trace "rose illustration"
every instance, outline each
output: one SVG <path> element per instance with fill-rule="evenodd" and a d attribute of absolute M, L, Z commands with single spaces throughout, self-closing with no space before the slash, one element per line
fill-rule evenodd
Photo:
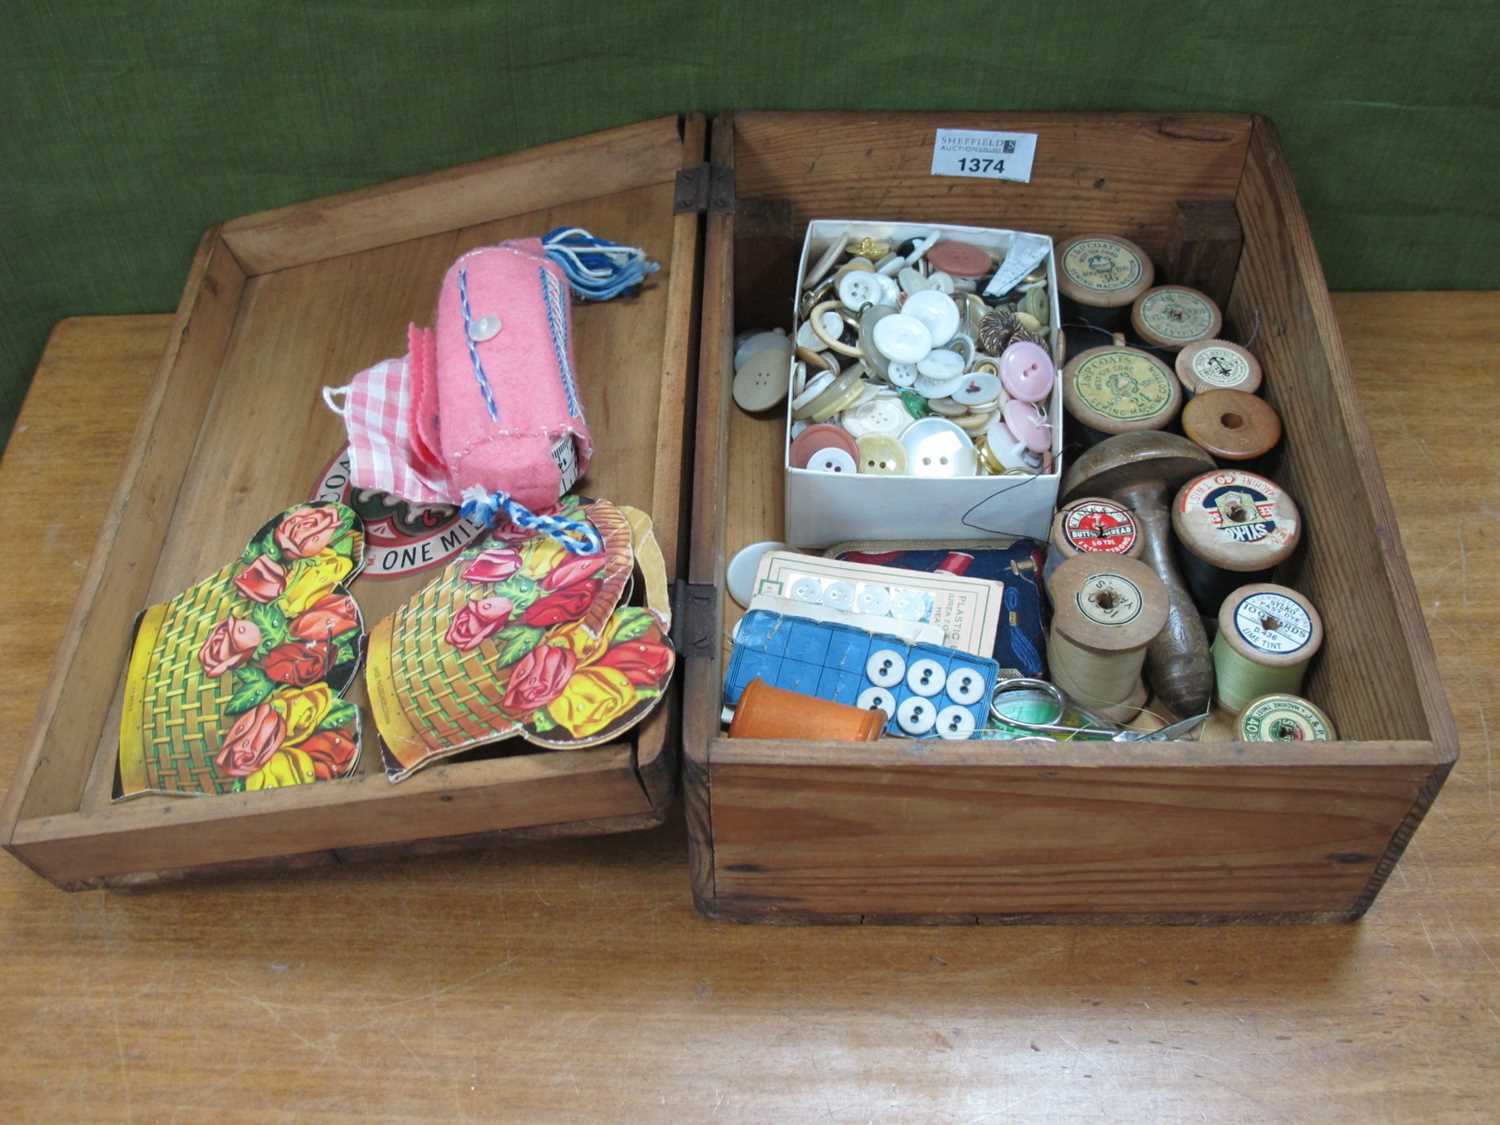
<path fill-rule="evenodd" d="M 577 738 L 588 738 L 600 732 L 631 709 L 638 700 L 635 688 L 627 677 L 616 669 L 596 665 L 581 670 L 567 683 L 566 688 L 547 708 L 550 717 Z"/>
<path fill-rule="evenodd" d="M 229 617 L 217 624 L 206 639 L 199 652 L 199 660 L 208 676 L 217 677 L 248 662 L 262 639 L 260 630 L 251 620 Z"/>
<path fill-rule="evenodd" d="M 613 668 L 625 675 L 634 686 L 657 687 L 667 678 L 673 666 L 674 658 L 673 650 L 664 645 L 634 640 L 621 643 L 612 648 L 597 662 L 597 666 Z"/>
<path fill-rule="evenodd" d="M 357 605 L 351 596 L 342 594 L 329 594 L 315 602 L 292 621 L 289 627 L 290 636 L 303 640 L 330 640 L 356 628 L 359 623 L 359 613 Z"/>
<path fill-rule="evenodd" d="M 245 789 L 252 792 L 310 783 L 316 780 L 314 762 L 308 755 L 295 748 L 283 748 L 272 755 L 265 765 L 245 779 Z"/>
<path fill-rule="evenodd" d="M 527 625 L 545 628 L 582 618 L 597 595 L 602 585 L 598 580 L 590 579 L 575 583 L 547 595 L 535 602 L 525 611 L 521 621 Z"/>
<path fill-rule="evenodd" d="M 547 591 L 555 591 L 592 577 L 598 573 L 605 563 L 600 557 L 570 556 L 562 562 L 544 578 L 541 584 Z"/>
<path fill-rule="evenodd" d="M 354 568 L 353 560 L 330 550 L 326 550 L 312 557 L 298 559 L 290 570 L 285 589 L 277 600 L 278 604 L 288 618 L 296 617 L 331 593 L 335 585 L 344 579 Z"/>
<path fill-rule="evenodd" d="M 500 582 L 512 576 L 521 568 L 522 562 L 520 553 L 512 548 L 492 548 L 483 552 L 472 559 L 460 576 L 464 580 L 477 583 Z"/>
<path fill-rule="evenodd" d="M 340 530 L 340 519 L 336 509 L 329 507 L 305 507 L 294 510 L 281 521 L 275 532 L 275 541 L 286 557 L 293 560 L 315 556 L 327 548 Z"/>
<path fill-rule="evenodd" d="M 549 573 L 565 559 L 570 557 L 568 551 L 559 543 L 547 535 L 538 535 L 525 545 L 523 552 L 523 574 L 528 577 L 539 580 Z"/>
<path fill-rule="evenodd" d="M 460 651 L 467 652 L 478 646 L 482 641 L 504 625 L 511 615 L 513 605 L 509 599 L 499 596 L 493 596 L 466 603 L 452 619 L 444 639 Z"/>
<path fill-rule="evenodd" d="M 261 669 L 269 679 L 275 682 L 296 686 L 305 686 L 322 679 L 333 664 L 335 654 L 333 645 L 325 640 L 310 641 L 289 641 L 272 649 L 261 662 Z"/>
<path fill-rule="evenodd" d="M 234 579 L 235 586 L 248 598 L 259 603 L 268 603 L 276 599 L 283 591 L 286 581 L 286 571 L 280 564 L 266 556 L 260 556 Z"/>
<path fill-rule="evenodd" d="M 327 780 L 345 776 L 358 750 L 356 742 L 343 730 L 321 731 L 306 739 L 299 749 L 311 759 L 315 775 L 318 780 Z"/>
<path fill-rule="evenodd" d="M 334 703 L 334 693 L 326 683 L 319 682 L 306 687 L 284 687 L 276 690 L 264 706 L 269 706 L 281 717 L 284 725 L 283 744 L 288 747 L 298 746 L 316 731 L 317 727 Z"/>
<path fill-rule="evenodd" d="M 525 716 L 549 703 L 560 695 L 575 671 L 576 660 L 572 652 L 564 648 L 542 645 L 528 653 L 513 668 L 501 706 L 512 715 Z"/>
<path fill-rule="evenodd" d="M 234 777 L 247 777 L 260 769 L 280 747 L 286 728 L 283 718 L 269 703 L 263 703 L 240 715 L 226 735 L 214 763 L 221 772 Z"/>

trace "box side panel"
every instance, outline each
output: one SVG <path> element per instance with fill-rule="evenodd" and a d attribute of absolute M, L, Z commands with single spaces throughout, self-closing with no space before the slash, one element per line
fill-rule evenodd
<path fill-rule="evenodd" d="M 1288 169 L 1268 121 L 1257 120 L 1237 204 L 1245 241 L 1228 312 L 1266 366 L 1265 396 L 1279 411 L 1284 425 L 1283 457 L 1277 478 L 1304 513 L 1303 551 L 1286 576 L 1320 608 L 1326 624 L 1325 643 L 1305 689 L 1335 717 L 1341 736 L 1350 740 L 1429 739 L 1450 756 L 1456 754 L 1457 736 L 1370 434 L 1359 409 L 1346 355 L 1314 245 Z"/>
<path fill-rule="evenodd" d="M 1049 915 L 1082 920 L 1095 916 L 1174 921 L 1186 916 L 1356 915 L 1369 879 L 1432 770 L 1425 765 L 1338 766 L 1120 767 L 788 765 L 768 761 L 712 765 L 716 907 L 723 914 L 768 917 L 782 912 L 860 916 Z"/>

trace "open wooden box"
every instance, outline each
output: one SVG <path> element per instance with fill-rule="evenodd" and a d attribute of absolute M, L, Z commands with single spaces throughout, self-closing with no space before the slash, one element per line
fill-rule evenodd
<path fill-rule="evenodd" d="M 735 185 L 707 219 L 690 577 L 705 609 L 693 628 L 704 653 L 686 667 L 684 775 L 695 902 L 709 917 L 757 921 L 922 922 L 1352 920 L 1366 911 L 1456 760 L 1457 740 L 1369 435 L 1354 400 L 1348 365 L 1304 215 L 1271 125 L 1261 117 L 1028 114 L 744 113 L 716 118 L 710 153 L 717 180 Z M 1305 692 L 1332 712 L 1344 741 L 1332 744 L 854 743 L 730 741 L 720 733 L 720 691 L 729 632 L 740 611 L 723 593 L 726 558 L 751 541 L 781 538 L 783 427 L 735 410 L 729 392 L 734 328 L 784 325 L 803 228 L 815 216 L 856 215 L 1038 230 L 1059 239 L 1090 230 L 1125 234 L 1163 260 L 1181 201 L 1232 201 L 1244 240 L 1226 310 L 1233 324 L 1259 325 L 1253 346 L 1266 368 L 1266 395 L 1285 420 L 1285 454 L 1278 477 L 1304 511 L 1307 549 L 1280 578 L 1308 594 L 1323 613 L 1328 636 Z M 937 127 L 1039 133 L 1029 185 L 928 175 Z"/>
<path fill-rule="evenodd" d="M 110 803 L 123 673 L 137 611 L 194 583 L 237 555 L 263 520 L 309 495 L 343 442 L 342 424 L 320 401 L 320 389 L 404 349 L 407 322 L 429 323 L 442 272 L 469 247 L 576 224 L 648 250 L 663 266 L 636 298 L 576 307 L 575 336 L 584 403 L 598 449 L 586 491 L 651 511 L 669 575 L 676 573 L 696 334 L 700 216 L 676 205 L 678 172 L 701 165 L 706 133 L 702 116 L 664 118 L 412 179 L 238 219 L 206 233 L 191 270 L 168 347 L 54 669 L 54 675 L 0 819 L 0 841 L 17 857 L 63 888 L 148 881 L 194 871 L 337 860 L 474 843 L 502 836 L 598 833 L 655 825 L 670 803 L 677 773 L 676 699 L 670 698 L 627 741 L 583 752 L 539 752 L 519 741 L 436 765 L 397 786 L 385 778 L 362 685 L 354 695 L 366 714 L 359 774 L 346 781 L 200 799 L 146 797 Z M 431 570 L 399 581 L 357 581 L 355 592 L 371 625 L 438 572 Z"/>

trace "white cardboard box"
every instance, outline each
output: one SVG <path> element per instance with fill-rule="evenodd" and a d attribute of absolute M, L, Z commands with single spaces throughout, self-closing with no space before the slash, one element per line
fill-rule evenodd
<path fill-rule="evenodd" d="M 787 404 L 784 461 L 786 476 L 785 525 L 789 544 L 801 547 L 822 547 L 849 540 L 969 540 L 991 536 L 1024 536 L 1047 540 L 1062 473 L 1062 395 L 1060 374 L 1051 396 L 1048 415 L 1053 424 L 1053 473 L 1033 476 L 981 476 L 954 479 L 830 474 L 790 466 L 791 401 Z M 846 230 L 855 239 L 865 236 L 896 242 L 929 236 L 932 231 L 983 247 L 1002 259 L 1016 231 L 951 225 L 832 219 L 810 221 L 804 242 L 793 299 L 793 333 L 797 327 L 796 306 L 805 273 L 834 240 Z M 1053 356 L 1059 356 L 1060 317 L 1053 246 L 1049 237 L 1046 258 L 1051 314 L 1048 332 Z"/>

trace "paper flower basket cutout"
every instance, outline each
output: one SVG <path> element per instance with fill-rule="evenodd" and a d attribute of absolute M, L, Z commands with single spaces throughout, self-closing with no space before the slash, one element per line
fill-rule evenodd
<path fill-rule="evenodd" d="M 239 559 L 167 602 L 150 606 L 138 618 L 126 680 L 114 792 L 117 800 L 149 793 L 202 796 L 273 788 L 347 777 L 357 765 L 360 743 L 359 708 L 342 697 L 355 680 L 364 653 L 363 617 L 347 586 L 364 564 L 364 529 L 355 511 L 339 503 L 311 502 L 287 509 L 258 530 Z"/>
<path fill-rule="evenodd" d="M 388 777 L 394 782 L 431 763 L 471 747 L 517 737 L 545 749 L 584 748 L 615 740 L 658 705 L 675 667 L 661 558 L 646 514 L 599 500 L 567 499 L 562 506 L 570 519 L 586 519 L 599 533 L 606 549 L 597 556 L 572 555 L 550 537 L 536 533 L 503 534 L 462 553 L 440 576 L 371 630 L 367 683 Z M 638 562 L 642 570 L 648 606 L 625 606 Z"/>

